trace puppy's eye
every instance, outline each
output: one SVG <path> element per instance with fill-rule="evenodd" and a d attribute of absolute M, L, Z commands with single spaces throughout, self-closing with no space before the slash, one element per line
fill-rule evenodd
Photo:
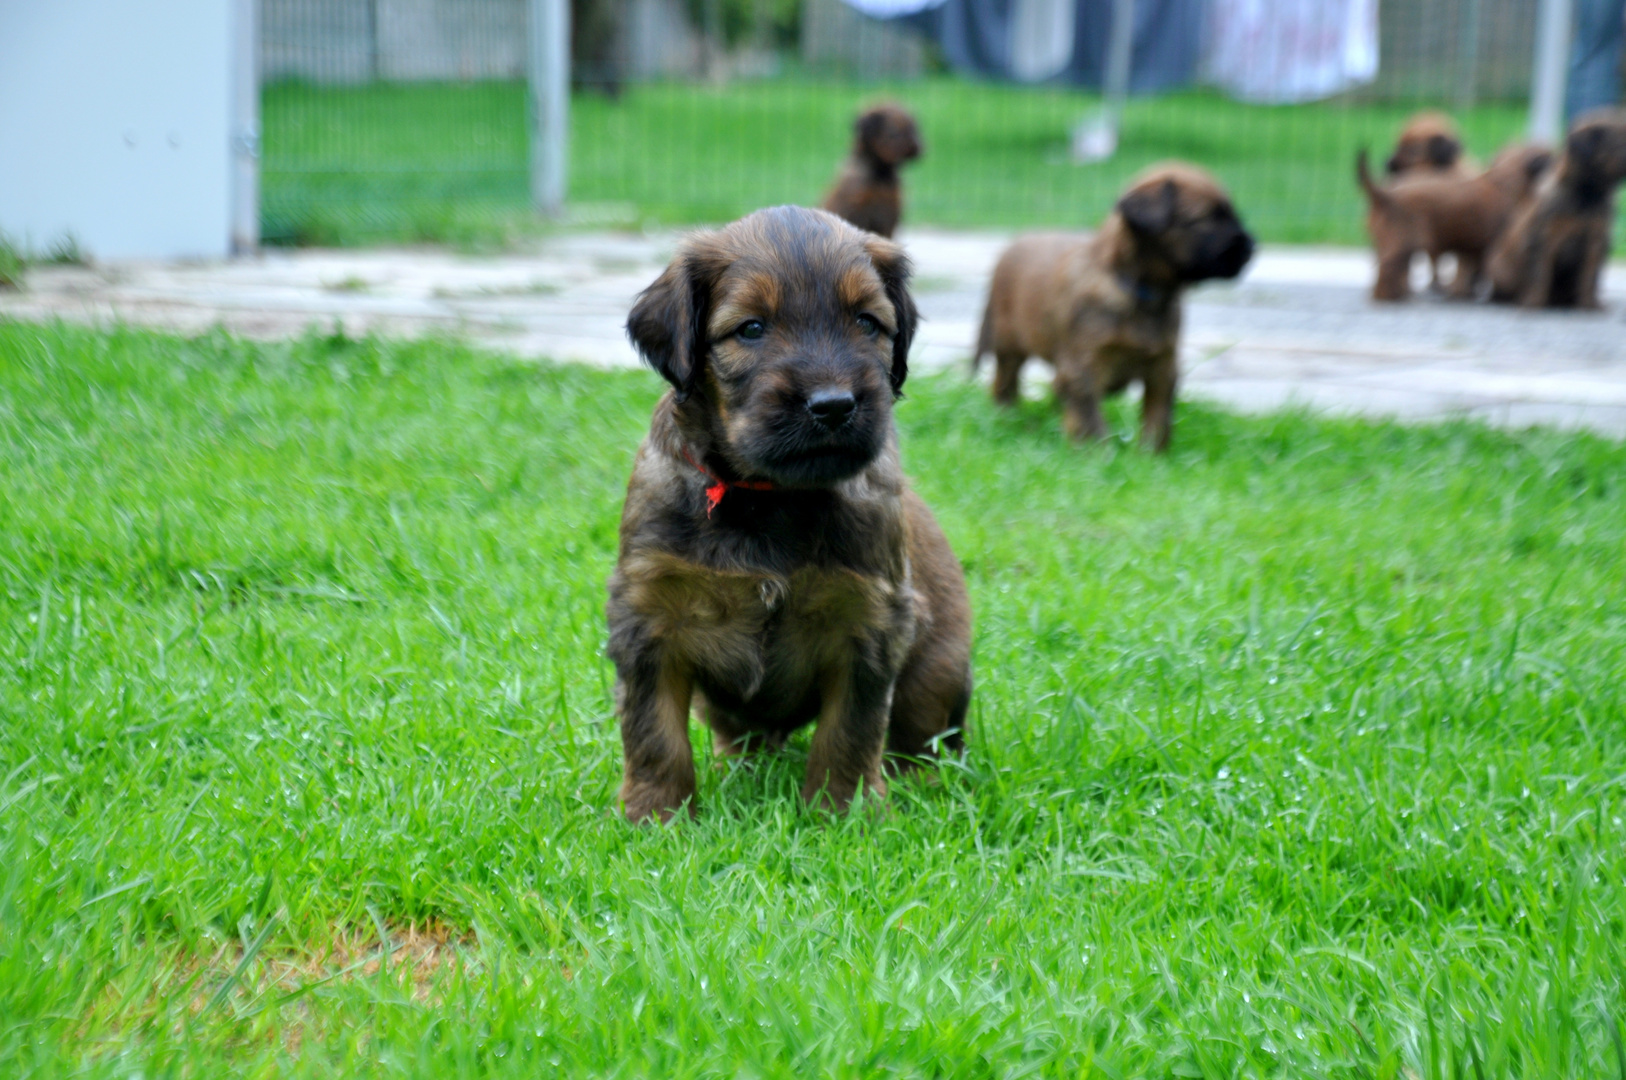
<path fill-rule="evenodd" d="M 881 328 L 877 318 L 867 313 L 862 313 L 856 316 L 856 321 L 859 327 L 866 336 L 875 336 L 879 333 Z"/>
<path fill-rule="evenodd" d="M 735 332 L 738 337 L 747 340 L 757 340 L 763 337 L 765 333 L 765 325 L 763 321 L 756 319 L 751 319 L 741 324 Z"/>

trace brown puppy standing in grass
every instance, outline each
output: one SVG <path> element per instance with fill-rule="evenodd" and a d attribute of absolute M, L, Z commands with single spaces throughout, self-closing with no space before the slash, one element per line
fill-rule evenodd
<path fill-rule="evenodd" d="M 780 207 L 754 213 L 718 232 L 694 234 L 633 307 L 627 330 L 644 358 L 671 383 L 636 459 L 623 512 L 619 560 L 609 583 L 608 623 L 624 754 L 623 810 L 634 821 L 694 808 L 695 772 L 689 737 L 690 704 L 697 704 L 721 756 L 781 743 L 795 728 L 816 723 L 802 796 L 811 803 L 843 808 L 861 791 L 884 796 L 883 753 L 900 764 L 960 745 L 971 690 L 969 608 L 962 570 L 929 510 L 904 481 L 892 417 L 918 315 L 906 287 L 910 268 L 900 248 L 815 209 Z"/>
<path fill-rule="evenodd" d="M 1181 294 L 1187 285 L 1206 279 L 1236 277 L 1252 256 L 1253 243 L 1221 185 L 1203 170 L 1173 162 L 1150 168 L 1134 181 L 1095 235 L 1041 234 L 1018 239 L 1002 255 L 995 269 L 972 366 L 991 351 L 997 360 L 992 396 L 1003 405 L 1018 399 L 1020 370 L 1029 357 L 1038 356 L 1055 366 L 1055 392 L 1063 408 L 1065 429 L 1073 439 L 1102 438 L 1107 434 L 1099 403 L 1136 380 L 1143 384 L 1142 442 L 1160 452 L 1169 445 L 1176 386 Z"/>
<path fill-rule="evenodd" d="M 1367 224 L 1379 265 L 1372 298 L 1385 301 L 1405 300 L 1410 294 L 1410 267 L 1415 253 L 1427 253 L 1432 265 L 1445 253 L 1455 254 L 1458 266 L 1449 292 L 1456 299 L 1470 299 L 1481 278 L 1485 259 L 1521 201 L 1527 197 L 1552 159 L 1552 152 L 1539 146 L 1517 145 L 1503 150 L 1482 174 L 1466 178 L 1450 173 L 1410 174 L 1386 186 L 1376 185 L 1370 174 L 1364 149 L 1357 154 L 1356 177 L 1369 203 Z"/>
<path fill-rule="evenodd" d="M 856 119 L 854 145 L 822 207 L 856 226 L 885 237 L 892 237 L 901 217 L 902 199 L 898 170 L 906 163 L 920 156 L 923 150 L 915 119 L 905 110 L 896 104 L 882 104 L 865 112 Z"/>
<path fill-rule="evenodd" d="M 1521 206 L 1490 254 L 1489 271 L 1493 286 L 1492 299 L 1528 307 L 1599 307 L 1599 278 L 1608 254 L 1615 207 L 1615 189 L 1626 177 L 1626 109 L 1606 108 L 1583 114 L 1571 128 L 1558 162 L 1542 179 L 1533 197 Z"/>

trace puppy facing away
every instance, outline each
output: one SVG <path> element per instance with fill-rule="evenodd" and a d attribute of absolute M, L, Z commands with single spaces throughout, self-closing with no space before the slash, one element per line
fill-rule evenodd
<path fill-rule="evenodd" d="M 920 156 L 923 150 L 916 123 L 911 114 L 896 104 L 882 104 L 862 113 L 855 122 L 855 139 L 851 153 L 843 164 L 833 187 L 822 203 L 822 207 L 858 227 L 885 237 L 892 237 L 901 216 L 902 200 L 899 170 L 904 164 Z"/>
<path fill-rule="evenodd" d="M 1006 405 L 1018 397 L 1020 370 L 1028 358 L 1038 356 L 1055 366 L 1054 385 L 1069 436 L 1078 439 L 1106 436 L 1100 401 L 1137 380 L 1144 386 L 1141 427 L 1143 443 L 1160 452 L 1169 444 L 1176 387 L 1181 294 L 1187 285 L 1207 279 L 1237 277 L 1251 257 L 1254 246 L 1223 187 L 1206 172 L 1186 164 L 1170 163 L 1152 167 L 1134 180 L 1095 235 L 1042 234 L 1020 238 L 1004 252 L 996 265 L 972 367 L 989 351 L 996 357 L 993 399 Z"/>
<path fill-rule="evenodd" d="M 1402 130 L 1394 150 L 1386 162 L 1386 171 L 1392 177 L 1416 173 L 1434 173 L 1467 172 L 1469 167 L 1463 159 L 1463 142 L 1456 126 L 1449 116 L 1437 111 L 1426 111 L 1413 115 Z"/>
<path fill-rule="evenodd" d="M 1409 174 L 1384 187 L 1376 184 L 1370 174 L 1364 149 L 1357 154 L 1356 177 L 1368 200 L 1367 225 L 1377 258 L 1378 270 L 1372 294 L 1376 301 L 1404 300 L 1409 295 L 1410 268 L 1414 254 L 1424 252 L 1433 264 L 1445 253 L 1455 254 L 1458 267 L 1449 293 L 1457 299 L 1470 299 L 1481 279 L 1485 258 L 1522 200 L 1528 196 L 1553 158 L 1549 149 L 1532 145 L 1515 145 L 1504 149 L 1480 175 L 1465 178 L 1449 173 Z"/>
<path fill-rule="evenodd" d="M 619 559 L 608 585 L 609 654 L 617 670 L 616 699 L 625 756 L 621 803 L 633 822 L 694 808 L 695 772 L 689 737 L 690 706 L 696 706 L 721 756 L 781 743 L 797 727 L 815 725 L 802 795 L 809 803 L 842 809 L 861 791 L 884 796 L 883 754 L 897 766 L 961 744 L 971 690 L 969 605 L 961 568 L 931 513 L 903 478 L 892 414 L 918 317 L 907 287 L 909 264 L 899 247 L 818 210 L 780 206 L 754 213 L 721 230 L 693 235 L 634 304 L 627 330 L 644 359 L 670 383 L 636 458 L 621 521 Z"/>
<path fill-rule="evenodd" d="M 1571 128 L 1558 161 L 1543 177 L 1532 197 L 1520 207 L 1491 252 L 1489 266 L 1493 300 L 1517 303 L 1525 307 L 1599 307 L 1599 278 L 1609 250 L 1617 187 L 1626 177 L 1626 108 L 1604 108 L 1581 115 Z"/>

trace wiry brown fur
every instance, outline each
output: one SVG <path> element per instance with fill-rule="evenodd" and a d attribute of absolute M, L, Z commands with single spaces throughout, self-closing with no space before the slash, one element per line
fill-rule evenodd
<path fill-rule="evenodd" d="M 1106 430 L 1100 410 L 1101 399 L 1139 380 L 1143 385 L 1142 440 L 1160 452 L 1169 444 L 1176 387 L 1181 295 L 1186 285 L 1207 278 L 1236 276 L 1252 255 L 1252 243 L 1223 188 L 1203 170 L 1177 163 L 1154 166 L 1134 181 L 1095 235 L 1041 234 L 1018 239 L 1002 255 L 995 269 L 973 363 L 991 351 L 997 360 L 992 393 L 997 403 L 1010 404 L 1018 397 L 1020 369 L 1034 355 L 1055 365 L 1055 393 L 1063 408 L 1066 431 L 1075 439 L 1104 437 Z"/>
<path fill-rule="evenodd" d="M 1608 254 L 1617 187 L 1626 177 L 1626 108 L 1596 109 L 1580 117 L 1572 126 L 1558 162 L 1543 178 L 1533 196 L 1520 207 L 1492 251 L 1489 264 L 1493 299 L 1529 307 L 1599 307 L 1599 277 Z"/>
<path fill-rule="evenodd" d="M 923 151 L 915 119 L 897 104 L 882 104 L 867 110 L 856 119 L 854 144 L 822 206 L 855 226 L 885 237 L 892 237 L 901 218 L 902 198 L 899 170 L 904 164 L 920 156 Z"/>
<path fill-rule="evenodd" d="M 883 756 L 902 764 L 960 744 L 971 689 L 969 604 L 960 567 L 928 508 L 909 489 L 900 467 L 891 408 L 907 373 L 906 356 L 916 321 L 903 251 L 822 211 L 782 207 L 758 212 L 718 232 L 693 235 L 632 310 L 627 329 L 642 354 L 674 387 L 658 404 L 635 463 L 623 512 L 619 561 L 609 583 L 609 654 L 615 664 L 625 769 L 620 799 L 631 821 L 694 809 L 695 773 L 688 731 L 691 703 L 711 729 L 719 755 L 779 744 L 796 728 L 815 723 L 803 798 L 842 809 L 861 791 L 884 796 Z M 710 512 L 705 488 L 714 480 L 773 484 L 771 491 L 730 487 Z M 818 412 L 834 399 L 851 412 Z"/>
<path fill-rule="evenodd" d="M 1377 257 L 1378 268 L 1372 295 L 1376 300 L 1403 300 L 1409 296 L 1410 267 L 1414 254 L 1425 253 L 1433 264 L 1445 253 L 1455 254 L 1458 266 L 1449 292 L 1458 299 L 1470 298 L 1481 279 L 1485 257 L 1520 203 L 1532 190 L 1553 156 L 1547 148 L 1520 144 L 1503 150 L 1483 172 L 1467 178 L 1449 173 L 1410 174 L 1381 187 L 1370 176 L 1364 149 L 1357 154 L 1356 177 L 1369 202 L 1367 225 Z"/>

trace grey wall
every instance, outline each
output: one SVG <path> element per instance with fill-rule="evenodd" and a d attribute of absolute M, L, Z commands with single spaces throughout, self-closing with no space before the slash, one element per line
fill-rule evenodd
<path fill-rule="evenodd" d="M 131 0 L 0 0 L 0 229 L 40 250 L 71 234 L 86 253 L 102 258 L 217 257 L 227 254 L 230 237 L 231 154 L 229 142 L 232 9 L 231 0 L 170 0 L 144 4 Z"/>
<path fill-rule="evenodd" d="M 359 82 L 373 80 L 459 80 L 524 78 L 526 71 L 527 0 L 261 0 L 261 78 L 267 81 L 294 77 L 321 82 Z"/>
<path fill-rule="evenodd" d="M 526 75 L 527 0 L 261 0 L 261 80 L 298 79 L 327 83 L 352 83 L 376 80 L 432 80 L 523 79 Z M 696 76 L 702 71 L 702 42 L 680 0 L 629 0 L 621 6 L 622 42 L 616 49 L 629 67 L 623 76 L 633 79 Z"/>
<path fill-rule="evenodd" d="M 869 18 L 855 11 L 839 0 L 803 0 L 801 28 L 801 50 L 803 62 L 814 69 L 838 72 L 865 78 L 881 77 L 906 78 L 921 75 L 925 68 L 925 47 L 920 35 L 894 24 Z"/>

